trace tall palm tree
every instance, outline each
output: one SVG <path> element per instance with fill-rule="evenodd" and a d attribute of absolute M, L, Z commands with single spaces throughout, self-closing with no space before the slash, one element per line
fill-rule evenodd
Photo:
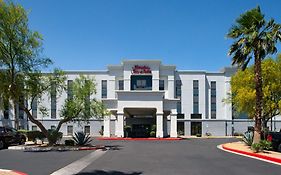
<path fill-rule="evenodd" d="M 261 61 L 268 55 L 273 54 L 277 52 L 276 44 L 281 41 L 281 25 L 276 23 L 272 18 L 267 22 L 264 17 L 261 11 L 259 6 L 246 12 L 236 19 L 236 23 L 232 26 L 227 35 L 227 37 L 235 40 L 229 49 L 229 53 L 232 57 L 232 65 L 236 65 L 244 70 L 252 59 L 254 56 L 255 88 L 256 92 L 255 111 L 255 117 L 254 115 L 255 122 L 254 131 L 254 143 L 258 143 L 260 141 L 261 131 L 262 102 L 263 95 L 262 90 L 262 80 Z"/>

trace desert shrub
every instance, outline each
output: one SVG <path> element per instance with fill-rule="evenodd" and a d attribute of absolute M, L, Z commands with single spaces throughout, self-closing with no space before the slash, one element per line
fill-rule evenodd
<path fill-rule="evenodd" d="M 260 141 L 260 145 L 262 149 L 263 150 L 271 150 L 272 148 L 272 142 L 266 140 L 262 140 Z"/>
<path fill-rule="evenodd" d="M 151 131 L 155 131 L 156 133 L 156 125 L 152 125 L 151 127 Z"/>
<path fill-rule="evenodd" d="M 37 139 L 44 140 L 42 139 L 46 138 L 44 134 L 40 131 L 34 131 L 22 130 L 17 131 L 25 136 L 29 141 L 35 141 Z"/>
<path fill-rule="evenodd" d="M 150 137 L 156 137 L 156 132 L 154 131 L 152 131 L 149 133 Z"/>
<path fill-rule="evenodd" d="M 48 140 L 50 145 L 51 144 L 57 144 L 61 139 L 63 135 L 63 133 L 62 132 L 58 132 L 54 130 L 50 129 L 48 131 L 50 138 Z"/>
<path fill-rule="evenodd" d="M 131 135 L 131 130 L 132 130 L 131 126 L 127 125 L 125 126 L 124 127 L 124 131 L 125 137 L 130 137 Z"/>
<path fill-rule="evenodd" d="M 260 143 L 254 143 L 251 145 L 251 149 L 255 152 L 256 152 L 256 153 L 261 151 L 262 149 Z"/>
<path fill-rule="evenodd" d="M 65 140 L 65 145 L 68 146 L 74 146 L 75 143 L 74 140 Z"/>
<path fill-rule="evenodd" d="M 252 131 L 248 131 L 244 133 L 243 138 L 243 143 L 244 141 L 246 145 L 251 146 L 253 142 L 253 132 Z"/>
<path fill-rule="evenodd" d="M 76 132 L 73 137 L 73 139 L 76 145 L 80 146 L 89 145 L 91 142 L 92 141 L 90 136 L 85 134 L 84 132 Z"/>

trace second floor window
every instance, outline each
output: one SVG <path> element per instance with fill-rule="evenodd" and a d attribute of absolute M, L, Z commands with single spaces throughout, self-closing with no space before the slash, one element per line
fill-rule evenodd
<path fill-rule="evenodd" d="M 215 81 L 211 81 L 211 119 L 216 119 L 216 83 Z"/>
<path fill-rule="evenodd" d="M 67 83 L 67 97 L 70 101 L 73 97 L 73 80 L 68 80 Z"/>
<path fill-rule="evenodd" d="M 9 119 L 9 104 L 8 100 L 4 100 L 4 110 L 3 111 L 4 119 Z"/>
<path fill-rule="evenodd" d="M 159 90 L 165 90 L 165 86 L 164 88 L 165 84 L 164 80 L 159 80 Z"/>
<path fill-rule="evenodd" d="M 181 96 L 181 87 L 182 85 L 181 80 L 176 80 L 176 85 L 175 92 L 176 90 L 175 95 L 176 98 L 180 98 Z"/>
<path fill-rule="evenodd" d="M 56 116 L 56 112 L 57 108 L 56 109 L 57 104 L 57 100 L 56 96 L 57 96 L 56 90 L 56 86 L 57 85 L 53 84 L 51 86 L 51 118 L 54 118 L 55 120 Z"/>
<path fill-rule="evenodd" d="M 124 80 L 120 80 L 118 81 L 119 89 L 120 90 L 124 90 Z"/>
<path fill-rule="evenodd" d="M 107 80 L 102 80 L 102 89 L 101 87 L 102 93 L 101 91 L 102 94 L 102 98 L 107 98 Z"/>
<path fill-rule="evenodd" d="M 199 81 L 197 80 L 193 80 L 193 112 L 194 114 L 198 114 L 199 112 Z"/>
<path fill-rule="evenodd" d="M 38 102 L 36 101 L 38 101 L 37 97 L 35 97 L 32 102 L 31 106 L 32 110 L 32 116 L 35 118 L 37 118 L 37 106 Z"/>

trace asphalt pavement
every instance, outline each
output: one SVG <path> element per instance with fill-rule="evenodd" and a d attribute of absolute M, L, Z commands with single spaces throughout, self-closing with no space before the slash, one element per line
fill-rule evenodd
<path fill-rule="evenodd" d="M 234 139 L 188 139 L 190 140 L 172 141 L 94 141 L 95 144 L 102 145 L 106 145 L 111 148 L 99 158 L 93 161 L 77 175 L 140 175 L 144 174 L 153 175 L 161 174 L 186 175 L 260 175 L 268 174 L 273 175 L 281 174 L 281 166 L 233 154 L 217 149 L 217 145 L 236 140 Z M 0 168 L 7 169 L 15 169 L 33 175 L 47 175 L 76 161 L 90 154 L 93 151 L 78 151 L 33 153 L 20 151 L 4 150 L 0 150 Z"/>

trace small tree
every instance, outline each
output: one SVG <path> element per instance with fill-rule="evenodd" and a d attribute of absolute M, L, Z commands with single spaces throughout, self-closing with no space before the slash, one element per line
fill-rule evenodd
<path fill-rule="evenodd" d="M 263 72 L 262 79 L 264 80 L 263 84 L 262 115 L 261 119 L 262 121 L 262 130 L 265 130 L 267 127 L 267 122 L 273 117 L 280 114 L 281 94 L 281 55 L 277 56 L 276 60 L 271 59 L 267 59 L 263 61 L 261 66 Z M 230 95 L 231 101 L 236 108 L 237 111 L 243 113 L 247 113 L 250 118 L 254 118 L 255 112 L 255 104 L 256 98 L 255 98 L 254 67 L 252 66 L 243 71 L 239 70 L 231 79 L 231 88 L 232 94 Z"/>
<path fill-rule="evenodd" d="M 77 121 L 82 122 L 86 122 L 93 117 L 100 118 L 104 116 L 109 114 L 102 102 L 92 97 L 96 94 L 96 90 L 94 80 L 81 75 L 73 81 L 72 92 L 72 97 L 65 99 L 65 103 L 64 103 L 60 112 L 60 116 L 61 118 L 56 129 L 55 128 L 54 134 L 58 133 L 61 127 L 64 123 Z M 38 74 L 33 76 L 32 73 L 30 77 L 26 78 L 24 92 L 28 95 L 27 98 L 30 99 L 30 105 L 35 101 L 33 100 L 38 100 L 39 110 L 43 116 L 43 117 L 48 115 L 48 109 L 41 102 L 46 99 L 43 98 L 45 94 L 51 95 L 55 91 L 58 99 L 60 96 L 66 89 L 65 88 L 66 77 L 62 71 L 56 70 L 53 74 L 40 75 Z M 54 145 L 54 140 L 50 134 L 41 122 L 37 119 L 32 116 L 31 109 L 26 106 L 20 106 L 25 112 L 30 120 L 32 122 L 38 126 L 49 141 L 49 145 Z"/>
<path fill-rule="evenodd" d="M 5 3 L 4 1 L 0 0 L 0 83 L 1 81 L 0 93 L 1 97 L 7 101 L 12 101 L 14 108 L 15 128 L 19 128 L 18 114 L 18 110 L 19 102 L 24 100 L 22 98 L 24 94 L 21 91 L 23 87 L 25 77 L 30 73 L 35 73 L 46 67 L 52 63 L 49 58 L 45 58 L 41 56 L 42 46 L 42 36 L 38 32 L 34 32 L 29 29 L 28 22 L 27 13 L 22 6 L 15 4 L 11 2 Z"/>

